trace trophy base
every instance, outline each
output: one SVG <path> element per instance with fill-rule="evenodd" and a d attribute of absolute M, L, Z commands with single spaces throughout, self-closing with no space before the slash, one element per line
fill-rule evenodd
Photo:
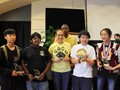
<path fill-rule="evenodd" d="M 61 57 L 58 59 L 63 60 L 64 60 L 64 57 Z"/>
<path fill-rule="evenodd" d="M 35 79 L 38 79 L 40 77 L 38 76 L 34 76 Z"/>
<path fill-rule="evenodd" d="M 80 63 L 87 58 L 85 57 L 83 57 L 79 59 L 79 63 Z"/>
<path fill-rule="evenodd" d="M 85 59 L 80 59 L 79 62 L 80 63 Z"/>
<path fill-rule="evenodd" d="M 19 74 L 23 73 L 23 71 L 16 71 L 17 74 Z"/>
<path fill-rule="evenodd" d="M 108 64 L 104 64 L 104 67 L 108 67 L 110 65 Z"/>

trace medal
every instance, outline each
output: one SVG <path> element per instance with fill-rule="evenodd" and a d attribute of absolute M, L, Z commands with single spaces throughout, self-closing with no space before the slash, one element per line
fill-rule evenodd
<path fill-rule="evenodd" d="M 105 47 L 105 44 L 103 44 L 103 53 L 102 57 L 103 65 L 105 66 L 109 66 L 109 61 L 111 58 L 111 47 L 110 49 L 111 45 L 111 42 L 110 42 L 108 47 Z"/>

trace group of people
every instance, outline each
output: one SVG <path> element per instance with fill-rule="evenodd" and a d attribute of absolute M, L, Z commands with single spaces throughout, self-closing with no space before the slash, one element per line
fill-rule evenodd
<path fill-rule="evenodd" d="M 114 90 L 116 81 L 117 81 L 118 75 L 118 70 L 120 67 L 120 48 L 119 44 L 111 41 L 112 33 L 110 29 L 109 28 L 105 28 L 100 31 L 100 35 L 103 42 L 97 44 L 96 51 L 95 51 L 94 47 L 88 44 L 90 37 L 91 37 L 88 31 L 84 30 L 80 31 L 78 35 L 78 37 L 80 42 L 78 45 L 76 38 L 73 36 L 69 34 L 69 27 L 67 24 L 63 24 L 60 30 L 59 28 L 56 32 L 54 41 L 50 46 L 48 50 L 44 47 L 43 46 L 39 46 L 41 40 L 41 36 L 40 34 L 36 32 L 31 35 L 30 38 L 31 45 L 27 47 L 23 50 L 19 47 L 14 44 L 14 43 L 16 39 L 16 34 L 15 30 L 11 29 L 8 29 L 4 31 L 4 37 L 7 41 L 7 44 L 1 46 L 0 51 L 0 79 L 1 89 L 4 90 L 25 90 L 27 87 L 27 90 L 48 90 L 48 83 L 46 74 L 49 69 L 51 68 L 53 81 L 55 90 L 70 90 L 69 87 L 73 90 L 92 90 L 93 75 L 92 71 L 92 67 L 94 64 L 96 60 L 98 68 L 97 79 L 97 90 L 103 90 L 105 80 L 107 80 L 108 88 L 108 90 Z M 70 81 L 72 82 L 72 88 L 71 86 Z M 22 68 L 24 69 L 20 69 L 20 67 Z"/>
<path fill-rule="evenodd" d="M 13 29 L 8 29 L 4 31 L 4 38 L 5 38 L 7 42 L 5 45 L 1 46 L 0 51 L 0 80 L 1 90 L 37 90 L 48 90 L 48 85 L 47 78 L 46 74 L 49 69 L 51 66 L 51 56 L 47 49 L 45 47 L 39 46 L 41 40 L 41 36 L 40 34 L 36 32 L 31 35 L 30 38 L 31 45 L 27 47 L 23 50 L 19 47 L 14 44 L 16 39 L 16 31 Z"/>

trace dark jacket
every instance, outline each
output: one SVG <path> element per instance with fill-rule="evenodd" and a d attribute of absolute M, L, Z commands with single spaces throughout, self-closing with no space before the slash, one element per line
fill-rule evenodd
<path fill-rule="evenodd" d="M 14 66 L 14 56 L 12 55 L 17 55 L 18 54 L 17 51 L 16 47 L 14 51 L 10 51 L 7 46 L 5 46 L 7 53 L 6 51 L 7 57 L 7 59 L 5 53 L 3 49 L 4 48 L 0 48 L 0 77 L 1 89 L 4 90 L 26 90 L 25 85 L 25 77 L 20 76 L 14 77 L 12 75 L 13 70 L 15 69 Z M 19 62 L 15 62 L 19 65 L 21 65 L 22 53 L 22 52 L 19 48 L 20 52 L 20 57 L 18 61 Z"/>
<path fill-rule="evenodd" d="M 102 68 L 98 68 L 98 75 L 111 76 L 109 75 L 114 76 L 116 72 L 116 74 L 117 76 L 118 70 L 116 70 L 110 71 L 105 69 L 103 63 L 102 58 L 102 54 L 101 54 L 103 51 L 103 45 L 104 44 L 100 43 L 97 50 L 98 50 L 98 58 L 100 62 L 101 62 L 103 67 Z M 118 59 L 118 55 L 116 53 L 119 47 L 119 45 L 115 43 L 111 42 L 111 48 L 110 46 L 111 52 L 111 57 L 109 61 L 109 65 L 113 67 L 119 64 Z M 100 44 L 101 44 L 101 45 L 100 46 Z"/>

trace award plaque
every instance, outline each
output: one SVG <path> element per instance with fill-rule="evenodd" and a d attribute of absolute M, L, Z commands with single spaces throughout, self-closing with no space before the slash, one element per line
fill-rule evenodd
<path fill-rule="evenodd" d="M 60 51 L 56 56 L 61 60 L 63 60 L 65 58 L 65 54 L 64 53 Z"/>
<path fill-rule="evenodd" d="M 17 56 L 14 56 L 14 67 L 15 71 L 19 74 L 20 72 L 20 75 L 23 71 L 23 68 L 19 65 L 18 64 L 19 61 Z"/>
<path fill-rule="evenodd" d="M 76 52 L 76 56 L 79 58 L 78 62 L 80 63 L 87 58 L 87 51 L 83 48 L 81 49 L 80 49 Z"/>
<path fill-rule="evenodd" d="M 34 78 L 37 79 L 40 77 L 40 71 L 36 69 L 34 71 Z"/>

